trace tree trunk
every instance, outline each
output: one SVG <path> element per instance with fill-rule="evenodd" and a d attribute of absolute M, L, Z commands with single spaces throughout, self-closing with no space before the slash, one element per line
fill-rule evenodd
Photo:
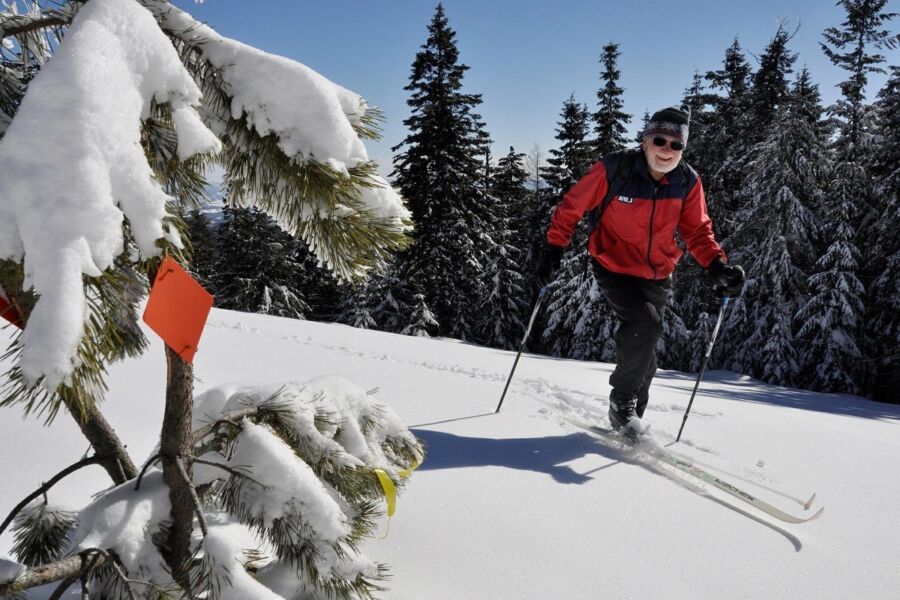
<path fill-rule="evenodd" d="M 138 476 L 138 471 L 114 430 L 102 414 L 96 407 L 92 407 L 82 416 L 78 407 L 69 405 L 66 401 L 67 407 L 81 430 L 92 446 L 97 455 L 113 457 L 103 461 L 102 465 L 116 485 L 121 484 Z"/>
<path fill-rule="evenodd" d="M 185 589 L 189 590 L 189 561 L 191 553 L 190 544 L 193 526 L 194 506 L 191 483 L 182 476 L 178 463 L 180 459 L 189 477 L 192 471 L 192 394 L 193 372 L 192 365 L 185 363 L 176 352 L 166 345 L 167 373 L 166 405 L 161 435 L 160 450 L 164 480 L 169 489 L 171 523 L 165 548 L 165 558 L 175 581 Z"/>

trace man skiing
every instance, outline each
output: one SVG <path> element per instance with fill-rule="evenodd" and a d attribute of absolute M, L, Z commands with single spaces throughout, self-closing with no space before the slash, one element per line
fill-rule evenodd
<path fill-rule="evenodd" d="M 671 107 L 655 112 L 646 126 L 640 148 L 607 154 L 568 191 L 553 213 L 536 274 L 542 288 L 552 279 L 578 222 L 587 211 L 599 210 L 599 219 L 590 234 L 588 246 L 594 273 L 619 321 L 616 335 L 616 367 L 610 378 L 609 420 L 614 429 L 642 430 L 641 420 L 647 405 L 651 381 L 656 371 L 656 345 L 660 335 L 673 272 L 683 252 L 674 238 L 677 230 L 719 293 L 729 296 L 740 295 L 745 276 L 741 267 L 728 264 L 727 257 L 715 239 L 698 173 L 680 160 L 688 139 L 690 114 L 689 109 Z"/>

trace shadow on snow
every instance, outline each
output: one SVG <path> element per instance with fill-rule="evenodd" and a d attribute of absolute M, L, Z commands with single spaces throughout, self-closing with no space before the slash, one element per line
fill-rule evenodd
<path fill-rule="evenodd" d="M 622 457 L 619 452 L 597 443 L 589 434 L 581 433 L 533 438 L 518 438 L 500 439 L 469 437 L 422 429 L 412 429 L 413 433 L 426 444 L 427 458 L 418 470 L 426 470 L 494 466 L 549 474 L 557 482 L 569 484 L 583 484 L 590 480 L 589 476 L 577 472 L 564 463 L 592 454 L 618 461 Z"/>

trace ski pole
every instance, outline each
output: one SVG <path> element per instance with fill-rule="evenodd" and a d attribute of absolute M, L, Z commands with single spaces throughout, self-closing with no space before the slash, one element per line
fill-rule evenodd
<path fill-rule="evenodd" d="M 517 354 L 499 402 L 495 410 L 495 414 L 499 412 L 510 384 L 518 362 L 522 353 L 543 299 L 545 293 L 546 287 L 542 287 L 540 291 L 532 313 L 525 332 Z"/>
<path fill-rule="evenodd" d="M 718 333 L 722 323 L 726 308 L 729 302 L 730 298 L 725 296 L 720 308 L 716 324 L 712 333 L 702 364 L 701 368 L 692 393 L 677 437 L 676 442 L 680 441 L 681 435 L 687 420 L 697 391 L 702 377 L 706 368 Z"/>

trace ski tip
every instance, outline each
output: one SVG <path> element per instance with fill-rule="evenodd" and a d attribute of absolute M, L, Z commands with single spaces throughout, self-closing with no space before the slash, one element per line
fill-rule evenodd
<path fill-rule="evenodd" d="M 814 520 L 818 518 L 822 515 L 824 511 L 824 507 L 821 507 L 813 516 L 806 520 L 806 522 L 808 522 Z"/>
<path fill-rule="evenodd" d="M 816 493 L 813 493 L 811 497 L 804 503 L 804 510 L 809 510 L 813 503 L 816 497 Z"/>

